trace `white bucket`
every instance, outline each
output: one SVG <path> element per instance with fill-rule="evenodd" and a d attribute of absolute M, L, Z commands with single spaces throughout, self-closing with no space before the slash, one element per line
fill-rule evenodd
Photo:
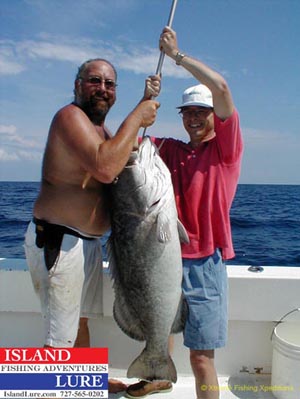
<path fill-rule="evenodd" d="M 300 399 L 300 321 L 294 321 L 292 322 L 286 322 L 278 324 L 273 330 L 272 339 L 273 348 L 272 369 L 271 388 L 274 396 L 278 399 Z"/>

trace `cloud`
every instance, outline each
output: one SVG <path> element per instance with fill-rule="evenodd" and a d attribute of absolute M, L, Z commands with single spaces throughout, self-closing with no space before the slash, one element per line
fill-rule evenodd
<path fill-rule="evenodd" d="M 142 47 L 138 49 L 133 49 L 129 48 L 129 51 L 124 49 L 120 49 L 120 51 L 114 55 L 115 60 L 114 61 L 115 65 L 119 68 L 133 72 L 137 74 L 151 74 L 155 73 L 158 64 L 159 56 L 159 52 L 155 49 L 148 47 Z M 179 78 L 189 78 L 190 74 L 182 68 L 178 68 L 167 56 L 164 60 L 163 71 L 164 76 Z"/>
<path fill-rule="evenodd" d="M 17 134 L 17 130 L 16 126 L 12 125 L 0 125 L 0 134 L 1 144 L 0 157 L 0 161 L 18 161 L 27 160 L 36 161 L 36 160 L 40 161 L 41 159 L 44 146 L 42 143 L 38 142 L 36 138 L 35 139 L 31 139 L 23 137 Z"/>
<path fill-rule="evenodd" d="M 274 183 L 287 184 L 300 184 L 299 175 L 296 171 L 299 170 L 299 164 L 300 138 L 297 136 L 287 132 L 283 132 L 266 130 L 249 128 L 243 128 L 244 150 L 242 172 L 240 183 L 247 183 L 270 184 Z"/>
<path fill-rule="evenodd" d="M 40 163 L 40 162 L 42 158 L 42 153 L 26 151 L 27 150 L 18 150 L 12 151 L 0 148 L 0 162 L 13 162 L 20 161 L 18 162 L 25 161 L 36 161 Z"/>
<path fill-rule="evenodd" d="M 25 69 L 25 67 L 20 64 L 8 60 L 1 57 L 1 54 L 0 57 L 0 74 L 3 75 L 16 75 L 24 71 Z"/>
<path fill-rule="evenodd" d="M 17 129 L 15 126 L 11 125 L 5 126 L 6 125 L 2 125 L 0 126 L 0 130 L 1 140 L 2 146 L 8 145 L 12 145 L 15 147 L 29 148 L 34 149 L 38 149 L 42 148 L 41 144 L 37 142 L 37 139 L 31 140 L 23 137 L 17 134 Z"/>
<path fill-rule="evenodd" d="M 275 131 L 259 129 L 250 128 L 246 127 L 247 128 L 242 128 L 242 131 L 245 143 L 252 146 L 266 146 L 270 148 L 278 147 L 282 149 L 282 146 L 297 146 L 299 149 L 300 143 L 300 138 L 292 133 L 286 132 Z"/>
<path fill-rule="evenodd" d="M 4 133 L 11 134 L 15 133 L 17 129 L 16 126 L 12 125 L 0 125 L 0 134 Z"/>
<path fill-rule="evenodd" d="M 83 39 L 76 40 L 64 37 L 53 37 L 43 35 L 44 37 L 34 40 L 15 41 L 9 40 L 4 40 L 0 41 L 2 48 L 0 52 L 1 75 L 21 73 L 29 67 L 29 63 L 43 59 L 74 63 L 79 64 L 87 59 L 99 57 L 106 58 L 110 60 L 117 68 L 133 72 L 137 74 L 153 74 L 157 67 L 159 57 L 159 53 L 156 49 L 128 41 L 125 39 L 119 39 L 119 43 L 106 41 L 98 41 L 96 46 L 91 40 Z M 164 76 L 180 78 L 188 78 L 189 74 L 182 68 L 178 68 L 168 57 L 165 57 L 164 66 Z"/>
<path fill-rule="evenodd" d="M 1 147 L 0 149 L 0 162 L 11 161 L 15 161 L 19 160 L 17 154 L 13 153 L 9 153 L 3 149 Z"/>
<path fill-rule="evenodd" d="M 76 62 L 82 58 L 86 58 L 88 54 L 88 50 L 81 48 L 71 46 L 67 44 L 60 44 L 55 42 L 39 41 L 25 41 L 17 44 L 16 48 L 18 53 L 28 58 L 35 59 L 45 59 L 65 61 Z"/>
<path fill-rule="evenodd" d="M 0 75 L 16 75 L 24 71 L 25 67 L 19 62 L 15 59 L 14 46 L 14 42 L 10 41 L 0 41 L 1 48 L 0 49 Z"/>

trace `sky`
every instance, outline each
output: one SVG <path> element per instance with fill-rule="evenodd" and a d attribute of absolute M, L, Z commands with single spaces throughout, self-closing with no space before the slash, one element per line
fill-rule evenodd
<path fill-rule="evenodd" d="M 145 78 L 156 71 L 159 56 L 158 39 L 163 28 L 168 22 L 172 0 L 0 0 L 0 181 L 40 181 L 42 157 L 51 120 L 59 109 L 73 100 L 74 79 L 79 65 L 90 58 L 100 57 L 110 60 L 118 71 L 117 101 L 107 117 L 106 124 L 113 133 L 142 96 Z M 181 51 L 202 61 L 223 75 L 229 84 L 240 118 L 245 147 L 240 182 L 244 184 L 300 184 L 300 0 L 178 0 L 172 27 L 177 33 L 178 44 Z M 148 135 L 173 137 L 186 141 L 187 137 L 176 109 L 181 102 L 181 95 L 185 88 L 199 83 L 183 69 L 165 56 L 162 72 L 162 88 L 158 100 L 161 104 L 155 124 L 146 130 Z"/>

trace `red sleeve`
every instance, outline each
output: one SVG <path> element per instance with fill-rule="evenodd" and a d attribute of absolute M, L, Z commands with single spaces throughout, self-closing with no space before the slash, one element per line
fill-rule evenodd
<path fill-rule="evenodd" d="M 228 118 L 224 122 L 214 114 L 214 118 L 216 137 L 217 141 L 221 159 L 223 163 L 228 165 L 233 164 L 239 160 L 242 154 L 243 146 L 242 138 L 238 114 L 236 110 L 234 110 L 233 114 Z"/>

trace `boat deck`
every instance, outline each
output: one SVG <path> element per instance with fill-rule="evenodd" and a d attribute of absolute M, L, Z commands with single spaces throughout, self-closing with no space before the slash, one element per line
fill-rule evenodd
<path fill-rule="evenodd" d="M 222 376 L 218 378 L 220 389 L 220 399 L 275 399 L 274 395 L 270 392 L 271 384 L 271 375 L 239 373 L 239 375 L 228 377 Z M 164 394 L 160 393 L 148 395 L 149 399 L 196 399 L 194 383 L 194 377 L 190 375 L 179 375 L 177 383 L 173 385 L 173 391 Z M 110 378 L 117 378 L 128 384 L 132 384 L 136 382 L 132 379 L 125 378 L 126 370 L 110 369 L 109 372 Z M 120 399 L 125 398 L 124 393 L 113 394 L 109 394 L 109 399 Z"/>
<path fill-rule="evenodd" d="M 256 273 L 250 272 L 248 266 L 228 266 L 229 286 L 229 312 L 228 341 L 226 347 L 217 350 L 215 361 L 219 375 L 220 399 L 273 399 L 277 396 L 286 399 L 295 398 L 295 391 L 291 397 L 289 392 L 274 392 L 274 397 L 271 391 L 271 378 L 273 345 L 271 337 L 275 326 L 282 317 L 299 308 L 300 267 L 266 267 L 262 272 Z M 0 347 L 43 347 L 43 325 L 38 298 L 34 292 L 25 259 L 0 259 L 0 324 L 1 328 Z M 126 379 L 127 368 L 143 349 L 144 343 L 135 341 L 126 336 L 117 325 L 113 318 L 113 305 L 114 297 L 111 278 L 104 268 L 103 279 L 103 293 L 102 316 L 96 319 L 90 319 L 89 323 L 92 347 L 109 348 L 109 377 L 121 379 L 130 385 L 138 381 L 134 379 Z M 194 380 L 191 370 L 188 349 L 184 347 L 181 333 L 174 336 L 174 351 L 172 355 L 179 377 L 171 393 L 149 395 L 151 399 L 196 399 Z M 108 395 L 110 399 L 124 399 L 124 393 Z M 298 318 L 299 312 L 294 312 L 294 316 Z M 300 388 L 297 380 L 296 389 Z M 261 374 L 255 372 L 261 369 Z"/>

